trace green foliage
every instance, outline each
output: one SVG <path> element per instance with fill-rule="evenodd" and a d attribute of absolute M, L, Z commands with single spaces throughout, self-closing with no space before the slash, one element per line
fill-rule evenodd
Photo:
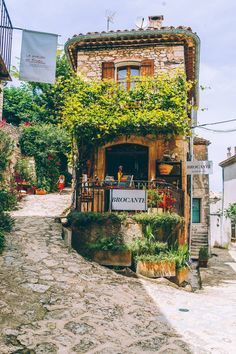
<path fill-rule="evenodd" d="M 228 208 L 225 211 L 225 216 L 231 220 L 231 221 L 236 222 L 236 203 L 231 203 L 233 204 L 230 204 Z"/>
<path fill-rule="evenodd" d="M 24 158 L 19 158 L 21 159 L 18 159 L 14 168 L 16 173 L 20 176 L 21 179 L 32 183 L 33 185 L 35 182 L 33 179 L 33 172 L 30 167 L 29 164 L 28 160 Z"/>
<path fill-rule="evenodd" d="M 9 191 L 5 189 L 1 189 L 0 192 L 0 213 L 4 211 L 8 211 L 13 209 L 16 205 L 17 201 L 15 194 L 14 194 Z"/>
<path fill-rule="evenodd" d="M 6 170 L 8 162 L 10 159 L 13 148 L 13 144 L 11 139 L 10 138 L 6 133 L 1 130 L 0 131 L 0 181 L 1 183 L 3 179 L 3 175 Z"/>
<path fill-rule="evenodd" d="M 160 193 L 159 195 L 158 190 L 157 190 L 152 189 L 148 190 L 148 207 L 153 208 L 157 208 L 159 203 L 162 199 Z"/>
<path fill-rule="evenodd" d="M 112 223 L 116 223 L 120 224 L 120 223 L 125 216 L 123 215 L 125 214 L 108 213 L 82 212 L 72 211 L 68 216 L 68 223 L 76 227 L 83 227 L 88 226 L 92 224 L 100 224 L 100 225 L 104 224 L 108 222 Z"/>
<path fill-rule="evenodd" d="M 166 253 L 172 257 L 174 257 L 176 265 L 176 269 L 178 269 L 178 270 L 188 266 L 189 256 L 188 244 L 178 246 L 177 243 L 173 248 Z"/>
<path fill-rule="evenodd" d="M 209 256 L 208 249 L 207 247 L 201 247 L 199 251 L 199 260 L 208 260 Z"/>
<path fill-rule="evenodd" d="M 5 242 L 5 237 L 4 233 L 0 230 L 0 254 L 1 254 L 4 248 Z"/>
<path fill-rule="evenodd" d="M 31 82 L 22 84 L 20 87 L 4 87 L 4 93 L 3 116 L 10 124 L 18 125 L 24 122 L 37 122 L 57 124 L 61 121 L 61 117 L 60 113 L 63 106 L 66 95 L 70 90 L 70 80 L 72 73 L 65 55 L 59 52 L 57 58 L 56 77 L 56 81 L 55 85 Z"/>
<path fill-rule="evenodd" d="M 16 199 L 15 195 L 8 191 L 1 188 L 0 193 L 0 253 L 2 252 L 5 242 L 5 233 L 10 232 L 14 224 L 14 221 L 6 211 L 13 209 L 16 204 Z"/>
<path fill-rule="evenodd" d="M 133 220 L 134 220 L 144 226 L 149 225 L 151 225 L 152 229 L 154 230 L 158 228 L 163 228 L 170 229 L 175 226 L 179 224 L 179 225 L 183 225 L 184 221 L 184 218 L 174 213 L 171 214 L 167 213 L 160 214 L 148 213 L 139 213 L 141 214 L 136 214 L 132 216 Z"/>
<path fill-rule="evenodd" d="M 14 220 L 9 214 L 0 212 L 0 231 L 4 233 L 8 233 L 11 232 L 12 228 L 14 225 Z"/>
<path fill-rule="evenodd" d="M 20 143 L 22 154 L 35 157 L 37 182 L 38 187 L 44 188 L 48 191 L 52 191 L 56 189 L 56 183 L 61 173 L 65 174 L 66 162 L 66 155 L 69 151 L 70 140 L 68 134 L 61 128 L 50 124 L 38 125 L 40 124 L 27 127 L 24 127 L 20 138 Z"/>
<path fill-rule="evenodd" d="M 19 87 L 12 86 L 4 88 L 4 96 L 3 113 L 3 117 L 10 123 L 14 125 L 18 125 L 24 122 L 33 122 L 38 120 L 38 116 L 41 110 L 39 106 L 36 104 L 35 99 L 33 93 L 28 84 L 23 84 Z"/>
<path fill-rule="evenodd" d="M 136 257 L 136 259 L 137 261 L 146 262 L 154 263 L 159 262 L 157 263 L 166 262 L 175 262 L 175 258 L 174 256 L 170 254 L 161 253 L 159 254 L 154 254 L 156 255 L 150 254 L 143 254 Z"/>
<path fill-rule="evenodd" d="M 87 247 L 89 250 L 96 251 L 102 250 L 103 251 L 124 251 L 128 249 L 127 245 L 123 244 L 123 240 L 121 236 L 117 235 L 118 236 L 111 235 L 113 236 L 102 237 L 98 238 L 96 242 L 92 244 L 88 244 Z"/>
<path fill-rule="evenodd" d="M 106 142 L 123 135 L 128 136 L 134 134 L 140 136 L 144 136 L 148 134 L 180 134 L 184 135 L 189 133 L 189 120 L 187 112 L 187 96 L 190 85 L 186 81 L 185 75 L 181 72 L 177 72 L 170 75 L 163 73 L 153 79 L 141 79 L 131 90 L 127 90 L 113 82 L 109 81 L 84 81 L 80 78 L 74 78 L 71 82 L 70 94 L 65 98 L 65 105 L 62 110 L 63 124 L 70 131 L 73 136 L 77 136 L 79 146 L 89 142 L 93 145 L 100 145 Z"/>

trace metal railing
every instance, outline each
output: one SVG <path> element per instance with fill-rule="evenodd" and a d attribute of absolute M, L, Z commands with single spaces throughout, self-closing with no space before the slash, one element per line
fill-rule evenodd
<path fill-rule="evenodd" d="M 126 184 L 115 181 L 110 182 L 104 181 L 82 182 L 78 183 L 77 188 L 77 202 L 78 210 L 82 212 L 106 212 L 110 210 L 110 189 L 147 190 L 154 190 L 158 193 L 160 197 L 160 201 L 159 206 L 165 211 L 174 212 L 181 216 L 185 215 L 184 214 L 184 192 L 180 189 L 171 184 L 155 181 L 147 181 L 135 180 Z M 149 196 L 148 198 L 148 205 L 149 203 Z"/>
<path fill-rule="evenodd" d="M 0 0 L 0 57 L 1 61 L 0 72 L 0 77 L 2 78 L 6 77 L 6 79 L 9 75 L 11 62 L 11 58 L 12 38 L 13 28 L 7 8 L 4 0 Z"/>

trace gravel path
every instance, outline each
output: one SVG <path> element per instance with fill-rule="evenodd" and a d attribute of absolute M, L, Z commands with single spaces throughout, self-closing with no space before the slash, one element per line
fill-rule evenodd
<path fill-rule="evenodd" d="M 7 248 L 0 257 L 0 353 L 35 354 L 57 353 L 66 354 L 76 353 L 117 354 L 162 353 L 192 353 L 193 351 L 171 325 L 160 309 L 159 305 L 166 294 L 159 291 L 154 300 L 145 288 L 144 283 L 139 280 L 119 275 L 110 270 L 85 260 L 74 251 L 68 253 L 61 238 L 61 225 L 55 222 L 55 218 L 70 204 L 70 195 L 53 195 L 28 197 L 22 204 L 22 209 L 12 213 L 16 219 L 16 228 L 7 238 Z M 199 349 L 197 353 L 206 353 Z"/>

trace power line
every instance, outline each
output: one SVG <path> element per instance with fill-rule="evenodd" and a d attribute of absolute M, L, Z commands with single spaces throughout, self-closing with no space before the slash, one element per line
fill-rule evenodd
<path fill-rule="evenodd" d="M 210 123 L 201 124 L 201 125 L 192 126 L 192 128 L 198 128 L 210 125 L 215 125 L 225 123 L 236 121 L 236 119 L 232 119 L 230 120 L 222 121 Z"/>
<path fill-rule="evenodd" d="M 220 133 L 225 133 L 236 132 L 236 127 L 235 129 L 223 130 L 219 130 L 207 128 L 202 126 L 198 126 L 198 128 L 213 132 Z"/>

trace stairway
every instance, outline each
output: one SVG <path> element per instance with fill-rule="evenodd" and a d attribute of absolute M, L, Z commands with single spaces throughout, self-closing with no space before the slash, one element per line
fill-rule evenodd
<path fill-rule="evenodd" d="M 198 259 L 200 247 L 208 247 L 209 245 L 208 240 L 208 236 L 207 232 L 196 232 L 192 234 L 191 245 L 190 250 L 192 260 L 193 259 Z"/>

